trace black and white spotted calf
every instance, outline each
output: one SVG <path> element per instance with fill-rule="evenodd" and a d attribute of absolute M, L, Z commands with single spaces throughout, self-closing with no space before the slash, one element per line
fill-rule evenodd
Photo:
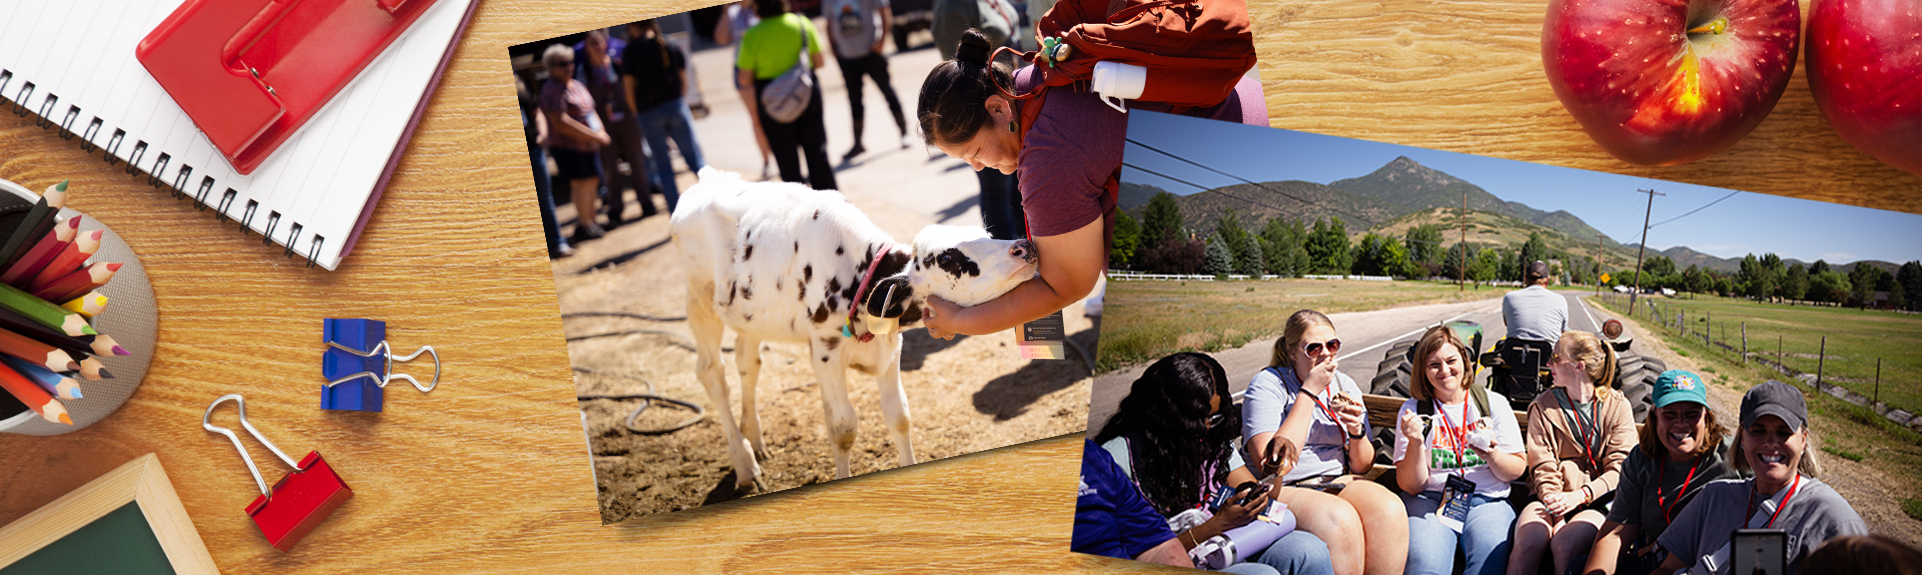
<path fill-rule="evenodd" d="M 796 183 L 744 182 L 738 175 L 709 168 L 700 171 L 700 181 L 683 195 L 671 220 L 673 241 L 681 253 L 689 281 L 687 313 L 697 345 L 697 372 L 723 425 L 738 487 L 747 490 L 761 471 L 754 456 L 766 453 L 756 409 L 755 393 L 763 341 L 805 342 L 821 391 L 838 479 L 850 476 L 849 450 L 855 440 L 857 417 L 847 395 L 847 369 L 876 377 L 882 411 L 904 466 L 916 462 L 909 439 L 909 412 L 898 371 L 902 329 L 919 323 L 923 301 L 931 294 L 967 307 L 996 298 L 1036 275 L 1036 255 L 1029 242 L 993 240 L 979 227 L 929 226 L 917 235 L 912 245 L 899 245 L 837 191 L 815 191 Z M 724 327 L 736 331 L 735 351 L 743 398 L 739 424 L 732 412 L 720 351 Z"/>

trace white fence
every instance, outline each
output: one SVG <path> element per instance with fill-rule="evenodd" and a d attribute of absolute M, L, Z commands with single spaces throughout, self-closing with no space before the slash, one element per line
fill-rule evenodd
<path fill-rule="evenodd" d="M 1107 278 L 1112 281 L 1216 281 L 1217 276 L 1196 274 L 1154 274 L 1130 271 L 1114 270 L 1106 270 Z M 1304 279 L 1341 279 L 1361 281 L 1393 281 L 1393 278 L 1387 276 L 1323 275 L 1307 275 Z M 1231 274 L 1224 277 L 1231 281 L 1256 280 L 1252 275 Z M 1258 279 L 1263 280 L 1283 279 L 1281 276 L 1268 275 Z"/>

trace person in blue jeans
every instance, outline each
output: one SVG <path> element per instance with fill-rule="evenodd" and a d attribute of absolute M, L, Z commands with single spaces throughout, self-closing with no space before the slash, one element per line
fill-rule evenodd
<path fill-rule="evenodd" d="M 1135 382 L 1113 418 L 1094 435 L 1094 440 L 1135 483 L 1146 499 L 1163 518 L 1172 518 L 1194 508 L 1206 506 L 1237 486 L 1257 480 L 1239 456 L 1240 410 L 1233 405 L 1224 368 L 1210 356 L 1198 353 L 1178 353 L 1154 362 Z M 1238 549 L 1240 556 L 1248 559 L 1222 570 L 1245 574 L 1278 572 L 1296 575 L 1333 575 L 1327 544 L 1313 534 L 1298 528 L 1264 549 Z M 1220 505 L 1204 523 L 1176 534 L 1184 550 L 1190 550 L 1219 534 L 1248 524 L 1268 509 L 1273 489 L 1238 504 L 1232 500 Z"/>
<path fill-rule="evenodd" d="M 1393 457 L 1397 479 L 1409 517 L 1409 544 L 1405 573 L 1412 575 L 1450 575 L 1453 571 L 1456 550 L 1464 552 L 1464 575 L 1499 575 L 1505 572 L 1510 551 L 1509 537 L 1517 515 L 1507 501 L 1511 483 L 1526 470 L 1525 446 L 1520 427 L 1505 397 L 1474 385 L 1470 369 L 1472 352 L 1450 327 L 1437 326 L 1426 331 L 1418 343 L 1409 388 L 1412 398 L 1400 406 Z M 1440 508 L 1446 493 L 1467 502 L 1465 515 L 1442 512 Z"/>
<path fill-rule="evenodd" d="M 622 64 L 625 72 L 624 83 L 630 109 L 635 109 L 654 164 L 653 176 L 663 191 L 671 214 L 678 202 L 678 189 L 667 140 L 672 139 L 690 173 L 697 173 L 706 166 L 699 143 L 692 130 L 693 118 L 683 96 L 686 86 L 686 58 L 679 48 L 665 41 L 658 24 L 652 19 L 629 24 L 630 41 L 624 52 Z"/>
<path fill-rule="evenodd" d="M 545 142 L 548 136 L 548 129 L 543 115 L 538 110 L 538 103 L 520 76 L 515 76 L 521 115 L 544 231 L 550 259 L 556 259 L 573 255 L 574 250 L 564 236 L 560 233 L 551 192 L 551 178 L 546 166 Z"/>

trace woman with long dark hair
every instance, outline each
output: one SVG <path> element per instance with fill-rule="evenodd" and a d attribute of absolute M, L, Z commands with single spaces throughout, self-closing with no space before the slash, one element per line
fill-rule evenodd
<path fill-rule="evenodd" d="M 1135 383 L 1114 416 L 1093 438 L 1136 483 L 1149 503 L 1167 519 L 1214 501 L 1224 491 L 1257 479 L 1239 456 L 1240 415 L 1227 388 L 1227 377 L 1219 362 L 1204 354 L 1188 352 L 1167 356 L 1151 365 Z M 1260 565 L 1241 564 L 1230 567 L 1236 573 L 1267 573 L 1266 566 L 1281 572 L 1301 575 L 1330 574 L 1327 546 L 1307 531 L 1296 530 L 1264 550 L 1243 550 L 1243 557 L 1253 557 Z M 1225 503 L 1204 523 L 1176 535 L 1187 550 L 1225 531 L 1248 524 L 1269 507 L 1271 492 L 1260 494 L 1241 504 Z"/>
<path fill-rule="evenodd" d="M 706 165 L 698 139 L 692 129 L 693 118 L 685 100 L 687 67 L 685 54 L 664 37 L 657 22 L 651 19 L 629 24 L 631 39 L 623 54 L 623 65 L 627 74 L 624 81 L 630 107 L 635 110 L 651 154 L 654 178 L 661 187 L 671 213 L 678 202 L 678 189 L 667 142 L 672 139 L 690 173 L 697 173 Z"/>
<path fill-rule="evenodd" d="M 1038 277 L 994 300 L 964 309 L 937 297 L 928 300 L 931 313 L 923 317 L 931 336 L 950 337 L 955 333 L 979 335 L 998 332 L 1047 316 L 1090 295 L 1106 266 L 1117 198 L 1105 186 L 1121 167 L 1128 116 L 1103 103 L 1095 93 L 1073 86 L 1051 88 L 1043 102 L 1007 98 L 1000 91 L 1018 94 L 1033 93 L 1041 77 L 1031 67 L 1012 71 L 988 61 L 993 47 L 985 35 L 973 30 L 964 32 L 953 60 L 936 65 L 922 85 L 918 105 L 919 128 L 927 144 L 980 170 L 990 168 L 1016 175 L 1029 235 L 1042 255 Z M 1214 107 L 1190 109 L 1183 115 L 1267 126 L 1268 118 L 1259 82 L 1244 77 L 1226 101 Z M 1167 112 L 1168 106 L 1149 102 L 1133 102 L 1130 109 Z M 1031 125 L 1022 126 L 1023 106 L 1040 106 Z"/>
<path fill-rule="evenodd" d="M 809 74 L 823 66 L 825 40 L 806 16 L 790 13 L 789 0 L 758 0 L 756 5 L 761 21 L 743 34 L 736 64 L 738 82 L 753 84 L 757 101 L 772 82 L 797 64 L 805 49 Z M 760 122 L 783 181 L 805 183 L 817 190 L 839 189 L 828 157 L 820 82 L 816 79 L 808 104 L 799 117 L 788 123 L 778 122 L 767 113 L 764 106 L 756 106 Z M 806 156 L 807 172 L 804 179 L 801 164 L 801 155 Z"/>

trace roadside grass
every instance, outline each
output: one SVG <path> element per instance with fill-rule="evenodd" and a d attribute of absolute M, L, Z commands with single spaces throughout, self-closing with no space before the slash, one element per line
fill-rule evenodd
<path fill-rule="evenodd" d="M 1671 321 L 1679 311 L 1687 333 L 1686 337 L 1671 325 L 1669 339 L 1701 342 L 1705 331 L 1712 340 L 1742 350 L 1742 326 L 1746 322 L 1747 344 L 1752 357 L 1776 360 L 1805 373 L 1817 373 L 1819 357 L 1823 380 L 1912 412 L 1922 409 L 1922 315 L 1848 308 L 1799 306 L 1699 295 L 1674 298 L 1645 297 L 1642 304 L 1651 304 Z M 1627 298 L 1613 294 L 1593 300 L 1622 313 Z M 1740 361 L 1739 353 L 1701 345 L 1699 353 Z M 1636 319 L 1646 326 L 1657 323 L 1639 303 Z"/>
<path fill-rule="evenodd" d="M 1911 517 L 1922 522 L 1922 499 L 1910 498 L 1904 498 L 1901 506 L 1904 512 Z"/>
<path fill-rule="evenodd" d="M 1470 286 L 1464 293 L 1453 283 L 1418 281 L 1389 282 L 1300 279 L 1273 279 L 1234 281 L 1109 281 L 1095 372 L 1105 373 L 1181 351 L 1214 352 L 1280 334 L 1287 316 L 1300 309 L 1313 309 L 1327 313 L 1366 311 L 1425 304 L 1474 301 L 1501 296 L 1507 288 Z"/>
<path fill-rule="evenodd" d="M 1737 356 L 1719 348 L 1711 351 L 1699 337 L 1689 338 L 1669 331 L 1662 336 L 1670 351 L 1693 358 L 1701 372 L 1715 374 L 1707 378 L 1713 383 L 1742 391 L 1768 380 L 1787 381 L 1803 391 L 1818 444 L 1827 454 L 1855 461 L 1872 461 L 1876 468 L 1895 474 L 1908 490 L 1891 495 L 1905 499 L 1904 511 L 1922 521 L 1922 482 L 1922 434 L 1884 419 L 1869 408 L 1855 405 L 1809 388 L 1755 362 L 1743 366 Z M 1625 312 L 1610 298 L 1590 298 L 1589 302 L 1617 313 Z M 1638 304 L 1638 320 L 1644 329 L 1661 329 L 1641 313 Z M 1889 389 L 1885 379 L 1884 400 L 1888 398 Z"/>

